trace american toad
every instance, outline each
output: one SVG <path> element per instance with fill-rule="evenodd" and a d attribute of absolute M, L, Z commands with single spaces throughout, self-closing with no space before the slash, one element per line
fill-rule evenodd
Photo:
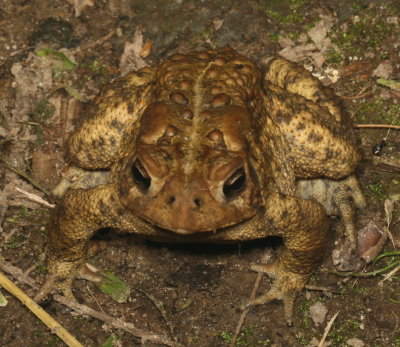
<path fill-rule="evenodd" d="M 219 242 L 253 240 L 275 235 L 283 237 L 284 246 L 276 266 L 255 266 L 254 270 L 267 272 L 276 279 L 270 291 L 249 304 L 261 304 L 276 299 L 283 299 L 286 320 L 291 318 L 295 294 L 302 289 L 322 256 L 329 224 L 326 211 L 320 202 L 328 208 L 338 207 L 343 216 L 351 245 L 355 242 L 351 206 L 348 201 L 352 198 L 359 207 L 364 201 L 355 178 L 351 176 L 360 158 L 350 120 L 340 110 L 329 89 L 325 88 L 305 70 L 281 58 L 272 59 L 264 74 L 250 61 L 229 48 L 186 54 L 175 54 L 156 67 L 141 69 L 113 82 L 90 104 L 88 116 L 70 137 L 67 146 L 67 159 L 74 165 L 56 190 L 62 198 L 51 220 L 48 253 L 48 279 L 36 299 L 41 299 L 54 289 L 60 289 L 72 299 L 71 283 L 85 260 L 88 241 L 99 228 L 109 227 L 142 235 L 155 240 L 194 242 Z M 79 176 L 78 182 L 70 183 L 68 176 Z M 308 179 L 300 184 L 296 185 L 297 179 Z M 317 183 L 327 189 L 314 189 Z"/>

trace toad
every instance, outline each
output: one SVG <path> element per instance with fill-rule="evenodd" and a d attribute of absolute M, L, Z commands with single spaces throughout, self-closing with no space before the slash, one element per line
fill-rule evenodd
<path fill-rule="evenodd" d="M 72 166 L 55 191 L 61 198 L 51 218 L 47 256 L 49 274 L 36 299 L 40 300 L 55 290 L 61 290 L 68 298 L 74 298 L 71 288 L 73 281 L 86 258 L 88 241 L 97 230 L 106 227 L 140 235 L 153 240 L 173 242 L 237 242 L 279 235 L 283 240 L 283 248 L 275 265 L 253 265 L 253 270 L 265 272 L 275 279 L 269 291 L 252 301 L 248 305 L 263 304 L 276 299 L 283 300 L 285 319 L 290 322 L 296 294 L 303 288 L 323 255 L 329 223 L 326 214 L 338 209 L 342 217 L 350 246 L 355 249 L 355 237 L 352 200 L 358 208 L 364 206 L 364 200 L 356 179 L 353 174 L 360 157 L 350 119 L 340 108 L 330 89 L 324 87 L 304 69 L 282 58 L 271 59 L 263 73 L 249 60 L 228 48 L 174 55 L 157 66 L 144 68 L 116 80 L 104 88 L 98 97 L 89 105 L 87 115 L 69 139 L 66 148 L 66 157 Z"/>

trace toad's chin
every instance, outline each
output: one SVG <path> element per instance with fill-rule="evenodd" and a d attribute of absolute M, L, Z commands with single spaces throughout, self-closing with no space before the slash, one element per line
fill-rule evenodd
<path fill-rule="evenodd" d="M 179 234 L 183 235 L 187 235 L 196 233 L 196 231 L 188 230 L 180 228 L 173 230 L 173 232 Z"/>

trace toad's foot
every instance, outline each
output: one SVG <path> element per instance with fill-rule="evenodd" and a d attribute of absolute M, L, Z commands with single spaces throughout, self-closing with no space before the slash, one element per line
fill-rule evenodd
<path fill-rule="evenodd" d="M 72 292 L 72 286 L 73 278 L 66 278 L 62 276 L 54 274 L 49 274 L 46 279 L 44 284 L 34 298 L 36 302 L 41 302 L 47 297 L 60 291 L 67 298 L 76 302 L 77 301 L 75 297 Z M 82 279 L 97 283 L 101 282 L 104 277 L 102 273 L 96 268 L 87 263 L 82 265 L 77 273 L 76 277 Z"/>
<path fill-rule="evenodd" d="M 45 282 L 36 295 L 35 294 L 34 300 L 39 303 L 51 295 L 60 292 L 70 301 L 77 302 L 76 298 L 72 292 L 72 283 L 73 279 L 60 277 L 54 274 L 47 275 L 47 277 Z"/>
<path fill-rule="evenodd" d="M 359 209 L 364 209 L 366 205 L 365 199 L 357 181 L 354 175 L 353 175 L 341 180 L 323 179 L 314 179 L 300 180 L 297 182 L 296 195 L 302 198 L 310 200 L 315 200 L 324 206 L 328 215 L 338 215 L 342 218 L 345 229 L 346 242 L 351 253 L 355 252 L 357 244 L 356 230 L 354 222 L 354 210 L 353 203 Z"/>
<path fill-rule="evenodd" d="M 283 264 L 278 262 L 277 264 L 270 264 L 266 265 L 260 264 L 254 264 L 250 267 L 253 271 L 265 273 L 270 277 L 275 279 L 270 290 L 266 293 L 250 301 L 244 305 L 243 309 L 253 306 L 265 304 L 273 300 L 283 300 L 284 306 L 284 316 L 288 325 L 292 325 L 292 319 L 294 303 L 295 298 L 298 292 L 302 290 L 310 277 L 310 274 L 296 274 L 284 268 Z"/>

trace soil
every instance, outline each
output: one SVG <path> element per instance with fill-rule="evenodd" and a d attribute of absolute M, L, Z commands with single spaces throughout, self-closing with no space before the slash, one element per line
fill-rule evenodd
<path fill-rule="evenodd" d="M 325 1 L 321 0 L 246 1 L 230 0 L 111 1 L 91 0 L 1 0 L 0 12 L 0 262 L 12 264 L 41 284 L 45 276 L 45 248 L 47 237 L 47 222 L 51 208 L 32 201 L 15 189 L 19 188 L 53 202 L 43 191 L 51 191 L 64 165 L 63 144 L 75 121 L 82 116 L 81 101 L 90 101 L 96 94 L 100 85 L 130 70 L 157 63 L 170 54 L 198 49 L 228 45 L 262 65 L 272 56 L 280 54 L 305 66 L 341 97 L 343 106 L 357 124 L 379 124 L 400 125 L 399 86 L 382 85 L 386 80 L 400 80 L 400 3 L 396 0 Z M 74 291 L 79 301 L 96 310 L 174 340 L 185 346 L 230 346 L 241 312 L 239 308 L 250 296 L 257 274 L 250 271 L 250 264 L 265 256 L 265 249 L 274 250 L 279 242 L 269 240 L 232 245 L 160 244 L 104 230 L 94 240 L 103 247 L 89 261 L 99 269 L 111 271 L 131 288 L 127 303 L 119 303 L 98 289 L 94 283 L 84 280 L 75 280 Z M 336 271 L 331 253 L 343 239 L 340 219 L 333 220 L 330 246 L 321 265 L 308 284 L 325 290 L 305 289 L 297 298 L 293 325 L 288 327 L 284 321 L 281 301 L 250 309 L 235 346 L 317 346 L 330 319 L 339 312 L 326 338 L 324 346 L 400 346 L 400 271 L 395 272 L 383 282 L 383 274 L 367 278 L 342 277 L 328 271 Z M 382 231 L 388 225 L 383 201 L 390 200 L 395 204 L 389 228 L 392 236 L 377 253 L 387 255 L 374 264 L 366 264 L 356 272 L 361 273 L 399 264 L 400 230 L 400 138 L 398 129 L 374 128 L 358 128 L 357 133 L 365 156 L 357 173 L 368 202 L 367 210 L 358 212 L 357 223 L 359 230 L 372 221 Z M 64 346 L 63 342 L 22 304 L 4 289 L 0 290 L 9 303 L 0 309 L 0 346 Z M 156 345 L 87 315 L 81 315 L 55 301 L 48 301 L 43 307 L 85 346 L 117 346 Z M 28 295 L 34 296 L 35 290 L 8 274 Z M 258 293 L 266 291 L 271 281 L 263 275 Z M 9 168 L 17 168 L 33 179 L 27 180 Z"/>

